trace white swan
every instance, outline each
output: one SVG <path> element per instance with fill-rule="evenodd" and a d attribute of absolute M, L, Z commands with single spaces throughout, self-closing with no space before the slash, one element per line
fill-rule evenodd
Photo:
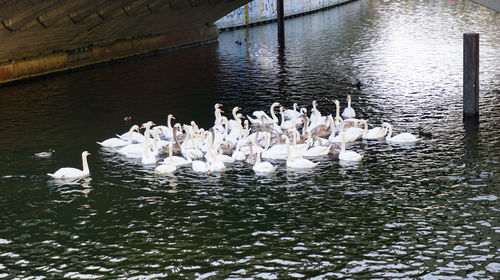
<path fill-rule="evenodd" d="M 344 110 L 342 114 L 342 117 L 346 119 L 353 118 L 357 117 L 356 116 L 355 110 L 351 107 L 351 97 L 352 96 L 348 95 L 346 101 L 347 99 L 348 105 Z"/>
<path fill-rule="evenodd" d="M 328 154 L 331 148 L 331 145 L 325 146 L 316 146 L 309 148 L 312 141 L 312 139 L 311 132 L 308 132 L 308 137 L 307 142 L 306 149 L 302 154 L 302 156 L 307 157 L 312 157 L 323 156 Z"/>
<path fill-rule="evenodd" d="M 110 147 L 108 148 L 120 147 L 132 144 L 133 138 L 133 132 L 135 131 L 139 132 L 139 128 L 136 124 L 130 128 L 129 132 L 124 134 L 128 134 L 127 139 L 129 140 L 125 141 L 122 139 L 115 137 L 107 139 L 101 142 L 95 142 L 98 144 L 102 146 L 103 147 Z"/>
<path fill-rule="evenodd" d="M 83 170 L 75 169 L 77 168 L 67 167 L 61 168 L 55 172 L 53 173 L 47 173 L 47 175 L 53 178 L 58 179 L 66 179 L 79 178 L 84 177 L 90 174 L 89 168 L 87 160 L 87 155 L 91 155 L 88 151 L 84 151 L 83 153 L 82 151 L 82 160 Z"/>
<path fill-rule="evenodd" d="M 303 158 L 292 158 L 290 150 L 290 141 L 287 135 L 282 135 L 282 138 L 284 138 L 286 142 L 287 147 L 287 151 L 288 157 L 287 156 L 286 166 L 290 168 L 297 169 L 309 169 L 314 168 L 319 164 Z"/>
<path fill-rule="evenodd" d="M 180 166 L 187 165 L 192 163 L 192 159 L 190 155 L 192 151 L 186 150 L 181 148 L 181 153 L 184 157 L 174 156 L 172 155 L 172 151 L 173 143 L 169 143 L 168 147 L 169 153 L 168 157 L 166 157 L 163 161 L 164 164 L 168 164 L 172 163 L 176 166 Z"/>
<path fill-rule="evenodd" d="M 387 133 L 387 129 L 384 127 L 377 127 L 370 129 L 368 129 L 368 124 L 367 122 L 363 120 L 364 128 L 362 138 L 364 139 L 371 140 L 380 139 L 384 137 Z"/>
<path fill-rule="evenodd" d="M 169 146 L 169 157 L 165 159 L 163 164 L 160 165 L 155 168 L 155 173 L 160 174 L 165 174 L 174 172 L 176 169 L 176 165 L 172 156 L 172 148 L 173 144 L 171 143 L 167 146 Z"/>
<path fill-rule="evenodd" d="M 141 163 L 145 165 L 154 164 L 156 163 L 156 158 L 153 151 L 153 145 L 150 143 L 149 143 L 145 145 L 144 148 L 143 152 L 141 156 Z"/>
<path fill-rule="evenodd" d="M 299 109 L 299 111 L 296 111 L 300 108 L 299 107 L 297 103 L 294 103 L 292 107 L 292 110 L 285 110 L 284 113 L 285 119 L 290 120 L 301 118 L 302 114 Z"/>
<path fill-rule="evenodd" d="M 346 150 L 345 143 L 346 143 L 345 138 L 344 132 L 342 131 L 340 132 L 342 140 L 341 149 L 341 150 L 338 156 L 339 158 L 339 160 L 343 161 L 358 162 L 362 160 L 363 156 L 358 153 L 354 151 Z"/>
<path fill-rule="evenodd" d="M 252 168 L 253 169 L 255 173 L 271 173 L 275 172 L 276 168 L 275 166 L 268 162 L 261 162 L 261 160 L 260 153 L 257 153 L 257 158 L 255 163 Z"/>
<path fill-rule="evenodd" d="M 121 135 L 117 134 L 115 135 L 119 138 L 123 140 L 128 140 L 130 136 L 130 132 L 132 129 L 132 141 L 137 142 L 144 142 L 145 138 L 144 137 L 139 131 L 139 127 L 137 125 L 133 125 L 129 131 L 122 134 Z M 137 126 L 137 132 L 135 131 L 136 129 Z"/>
<path fill-rule="evenodd" d="M 392 125 L 388 123 L 383 123 L 382 125 L 388 128 L 388 133 L 386 137 L 386 141 L 392 143 L 406 144 L 410 144 L 415 143 L 421 140 L 421 139 L 416 137 L 415 135 L 408 133 L 402 133 L 395 136 L 392 136 Z"/>

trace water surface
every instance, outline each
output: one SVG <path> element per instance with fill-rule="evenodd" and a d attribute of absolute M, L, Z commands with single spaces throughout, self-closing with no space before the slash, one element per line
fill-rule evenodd
<path fill-rule="evenodd" d="M 276 24 L 220 33 L 219 42 L 29 82 L 0 89 L 0 278 L 156 279 L 160 278 L 219 279 L 316 279 L 349 278 L 498 279 L 500 271 L 499 175 L 500 169 L 500 20 L 499 15 L 469 1 L 387 1 L 359 1 L 333 9 L 286 21 L 286 48 L 280 53 L 276 40 Z M 350 148 L 366 155 L 360 165 L 343 165 L 334 157 L 321 158 L 318 170 L 302 172 L 286 171 L 283 161 L 275 161 L 279 168 L 274 176 L 256 176 L 247 164 L 233 164 L 224 174 L 196 175 L 188 168 L 179 169 L 173 176 L 156 177 L 152 168 L 101 149 L 95 143 L 149 120 L 164 124 L 170 112 L 183 124 L 193 120 L 205 128 L 214 123 L 213 104 L 220 102 L 229 117 L 232 106 L 241 106 L 244 114 L 269 107 L 275 100 L 288 107 L 295 102 L 310 109 L 312 100 L 317 100 L 323 114 L 335 112 L 329 99 L 338 98 L 343 106 L 349 93 L 358 116 L 377 126 L 384 121 L 394 124 L 396 132 L 415 132 L 416 126 L 423 126 L 434 135 L 413 146 L 392 146 L 382 141 L 354 143 Z M 465 32 L 480 32 L 480 122 L 462 122 L 462 37 Z M 81 167 L 80 153 L 88 149 L 91 177 L 69 184 L 50 180 L 46 174 L 64 166 Z M 34 158 L 34 153 L 55 147 L 57 153 L 50 159 Z M 477 168 L 487 175 L 476 176 Z"/>

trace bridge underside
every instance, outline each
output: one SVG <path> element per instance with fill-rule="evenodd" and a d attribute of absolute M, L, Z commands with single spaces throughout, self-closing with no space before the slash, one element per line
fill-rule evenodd
<path fill-rule="evenodd" d="M 127 57 L 190 44 L 214 40 L 218 37 L 217 27 L 213 23 L 226 14 L 250 1 L 248 0 L 74 0 L 47 0 L 43 1 L 29 0 L 0 0 L 0 84 L 8 82 Z"/>

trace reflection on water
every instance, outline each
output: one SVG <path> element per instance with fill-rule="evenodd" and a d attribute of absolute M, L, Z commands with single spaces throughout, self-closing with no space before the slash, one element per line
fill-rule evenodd
<path fill-rule="evenodd" d="M 216 279 L 229 278 L 276 279 L 301 278 L 451 278 L 494 279 L 500 271 L 499 220 L 500 102 L 499 15 L 471 2 L 470 1 L 361 1 L 304 17 L 287 20 L 285 49 L 278 50 L 275 24 L 221 33 L 218 43 L 143 58 L 0 89 L 0 246 L 0 277 L 97 278 L 155 279 L 162 278 Z M 417 132 L 418 125 L 433 135 L 412 146 L 388 145 L 384 141 L 356 142 L 349 147 L 365 155 L 360 165 L 344 165 L 334 157 L 322 158 L 316 171 L 294 172 L 286 169 L 284 161 L 271 161 L 278 166 L 275 176 L 256 176 L 246 163 L 234 163 L 224 174 L 194 175 L 188 166 L 179 169 L 171 176 L 156 176 L 152 168 L 100 148 L 95 143 L 149 120 L 165 124 L 167 115 L 172 112 L 182 124 L 194 120 L 203 128 L 213 123 L 213 104 L 220 101 L 228 113 L 233 106 L 241 106 L 245 115 L 279 101 L 288 108 L 295 102 L 310 109 L 312 100 L 317 100 L 322 114 L 334 113 L 333 98 L 343 101 L 350 93 L 358 116 L 377 126 L 388 120 L 398 132 Z M 462 33 L 473 30 L 481 34 L 480 119 L 478 123 L 462 122 Z M 90 177 L 70 182 L 52 181 L 45 174 L 64 166 L 80 167 L 82 150 L 89 150 Z M 35 158 L 33 154 L 54 147 L 57 151 L 50 159 Z"/>

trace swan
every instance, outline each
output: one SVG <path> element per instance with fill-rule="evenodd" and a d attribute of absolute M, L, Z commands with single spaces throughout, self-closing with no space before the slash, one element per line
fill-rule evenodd
<path fill-rule="evenodd" d="M 257 153 L 257 158 L 255 163 L 252 168 L 253 169 L 255 173 L 271 173 L 275 172 L 276 168 L 275 166 L 268 162 L 261 162 L 261 160 L 260 153 Z"/>
<path fill-rule="evenodd" d="M 160 165 L 155 168 L 155 173 L 160 174 L 165 174 L 174 172 L 176 169 L 176 164 L 172 156 L 172 143 L 171 143 L 167 146 L 169 146 L 169 157 L 165 159 L 163 164 Z M 191 162 L 190 160 L 189 164 Z"/>
<path fill-rule="evenodd" d="M 88 155 L 92 154 L 87 151 L 83 151 L 81 157 L 82 155 L 82 160 L 83 170 L 75 169 L 77 168 L 67 167 L 61 168 L 56 171 L 57 172 L 51 173 L 47 173 L 47 175 L 53 178 L 58 179 L 64 179 L 79 178 L 84 177 L 90 174 L 87 158 Z"/>
<path fill-rule="evenodd" d="M 387 129 L 384 127 L 376 127 L 369 130 L 368 128 L 368 124 L 367 122 L 363 120 L 362 123 L 364 124 L 364 128 L 362 137 L 363 139 L 372 140 L 384 138 L 387 133 Z"/>
<path fill-rule="evenodd" d="M 144 147 L 149 144 L 151 140 L 150 137 L 150 128 L 153 124 L 153 122 L 149 122 L 145 124 L 146 129 L 144 137 L 144 142 L 135 144 L 131 144 L 123 147 L 118 150 L 117 151 L 117 152 L 130 158 L 141 158 L 143 153 Z"/>
<path fill-rule="evenodd" d="M 342 140 L 341 149 L 341 150 L 338 155 L 339 159 L 339 160 L 343 161 L 358 162 L 362 160 L 363 156 L 358 153 L 354 151 L 346 150 L 345 144 L 346 142 L 345 135 L 343 131 L 340 132 Z"/>
<path fill-rule="evenodd" d="M 356 116 L 355 110 L 351 107 L 351 97 L 352 96 L 348 95 L 346 101 L 347 99 L 348 105 L 344 110 L 342 114 L 342 117 L 346 119 L 355 118 Z"/>
<path fill-rule="evenodd" d="M 127 134 L 128 141 L 124 141 L 123 139 L 115 137 L 107 139 L 101 142 L 95 142 L 103 147 L 113 148 L 116 147 L 120 147 L 132 144 L 133 138 L 133 132 L 135 131 L 139 132 L 139 128 L 137 125 L 133 125 L 135 126 L 132 126 Z"/>
<path fill-rule="evenodd" d="M 241 144 L 240 146 L 239 142 L 236 146 L 235 150 L 233 152 L 231 157 L 236 161 L 242 161 L 246 159 L 246 157 L 244 153 L 240 151 Z"/>
<path fill-rule="evenodd" d="M 321 118 L 322 116 L 320 112 L 317 108 L 318 106 L 316 101 L 314 100 L 312 103 L 313 108 L 311 110 L 310 122 L 313 123 Z"/>
<path fill-rule="evenodd" d="M 421 140 L 421 139 L 416 137 L 415 135 L 408 133 L 402 133 L 395 136 L 392 136 L 392 125 L 388 123 L 383 123 L 382 125 L 388 128 L 388 133 L 386 137 L 386 141 L 390 143 L 409 144 L 415 143 Z"/>
<path fill-rule="evenodd" d="M 289 120 L 298 119 L 296 118 L 301 118 L 302 114 L 297 103 L 294 103 L 292 107 L 292 110 L 285 110 L 284 113 L 285 119 Z M 299 111 L 296 110 L 299 109 Z"/>
<path fill-rule="evenodd" d="M 202 161 L 198 160 L 194 160 L 196 161 L 192 161 L 192 168 L 194 172 L 199 173 L 209 173 L 210 169 L 210 164 L 207 162 Z"/>
<path fill-rule="evenodd" d="M 117 137 L 123 140 L 128 140 L 130 136 L 130 131 L 134 131 L 132 133 L 132 141 L 137 142 L 144 142 L 145 140 L 145 136 L 140 133 L 139 132 L 139 128 L 137 125 L 133 125 L 128 132 L 126 132 L 120 135 L 118 134 L 116 134 Z"/>
<path fill-rule="evenodd" d="M 149 143 L 145 145 L 144 148 L 143 152 L 141 156 L 141 163 L 145 165 L 154 164 L 156 163 L 156 159 L 153 150 L 153 145 L 150 143 Z"/>
<path fill-rule="evenodd" d="M 181 149 L 181 153 L 184 157 L 174 156 L 172 155 L 172 151 L 173 143 L 169 143 L 168 148 L 169 152 L 169 156 L 164 159 L 163 162 L 165 164 L 173 164 L 177 166 L 187 165 L 192 163 L 192 159 L 189 155 L 190 151 L 187 151 L 183 149 Z"/>
<path fill-rule="evenodd" d="M 285 115 L 283 114 L 287 111 L 291 111 L 289 110 L 284 109 L 286 108 L 280 107 L 281 123 L 280 125 L 281 129 L 285 129 L 286 130 L 296 127 L 296 122 L 295 118 L 294 118 L 290 120 L 285 120 Z"/>
<path fill-rule="evenodd" d="M 327 155 L 330 151 L 331 145 L 325 146 L 317 146 L 309 148 L 308 148 L 310 145 L 312 141 L 311 131 L 310 133 L 309 131 L 307 142 L 306 149 L 302 154 L 302 156 L 307 157 L 311 157 L 322 156 Z"/>
<path fill-rule="evenodd" d="M 252 124 L 261 125 L 273 123 L 278 123 L 278 121 L 279 121 L 274 112 L 274 110 L 276 106 L 280 106 L 281 108 L 281 104 L 277 102 L 275 102 L 270 106 L 270 111 L 271 117 L 270 117 L 263 111 L 262 110 L 253 112 L 252 115 L 256 117 L 256 119 L 253 119 L 247 115 L 247 119 L 249 119 Z M 264 117 L 264 119 L 260 118 Z"/>
<path fill-rule="evenodd" d="M 355 127 L 351 127 L 344 131 L 345 125 L 346 122 L 340 117 L 338 119 L 339 123 L 340 121 L 340 125 L 339 134 L 333 138 L 329 138 L 330 142 L 335 143 L 341 143 L 342 141 L 342 136 L 343 134 L 345 138 L 345 142 L 351 142 L 356 141 L 361 135 L 362 137 L 363 129 L 362 129 Z"/>
<path fill-rule="evenodd" d="M 171 114 L 170 113 L 167 117 L 167 126 L 157 126 L 156 129 L 161 129 L 163 137 L 167 140 L 172 140 L 173 138 L 173 128 L 171 122 L 172 119 L 177 119 Z"/>
<path fill-rule="evenodd" d="M 290 150 L 290 141 L 287 135 L 282 135 L 282 138 L 285 139 L 287 147 L 287 151 L 288 157 L 287 156 L 286 166 L 290 168 L 297 169 L 308 169 L 315 168 L 318 164 L 311 161 L 307 159 L 301 158 L 292 158 Z"/>

